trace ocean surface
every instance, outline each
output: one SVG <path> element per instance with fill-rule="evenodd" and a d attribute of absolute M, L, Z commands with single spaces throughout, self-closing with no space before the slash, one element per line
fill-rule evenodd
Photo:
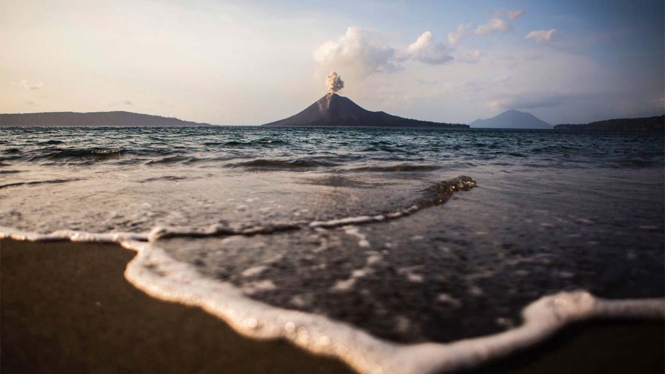
<path fill-rule="evenodd" d="M 416 343 L 450 343 L 509 331 L 522 324 L 524 307 L 551 294 L 587 295 L 614 300 L 664 298 L 665 136 L 661 133 L 487 130 L 207 127 L 203 128 L 0 128 L 0 233 L 22 239 L 114 240 L 145 255 L 129 274 L 130 281 L 154 296 L 207 306 L 242 333 L 262 337 L 284 336 L 315 352 L 337 355 L 361 371 L 371 372 L 399 347 L 412 347 Z"/>

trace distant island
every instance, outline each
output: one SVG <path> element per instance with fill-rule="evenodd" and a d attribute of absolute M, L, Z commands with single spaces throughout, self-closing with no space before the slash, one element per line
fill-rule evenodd
<path fill-rule="evenodd" d="M 95 112 L 87 113 L 65 112 L 36 113 L 16 114 L 0 114 L 0 127 L 190 127 L 213 126 L 209 124 L 186 121 L 175 118 L 157 116 L 120 111 L 113 112 Z"/>
<path fill-rule="evenodd" d="M 613 119 L 593 122 L 588 124 L 559 124 L 554 127 L 555 130 L 582 130 L 605 131 L 646 131 L 651 132 L 664 131 L 665 116 L 655 116 L 657 117 L 635 118 Z"/>
<path fill-rule="evenodd" d="M 381 111 L 377 112 L 369 111 L 361 107 L 348 98 L 340 96 L 335 93 L 331 92 L 326 95 L 299 113 L 285 119 L 262 125 L 269 127 L 315 127 L 319 126 L 328 127 L 406 127 L 460 129 L 468 129 L 469 125 L 461 124 L 454 124 L 425 121 L 405 118 L 391 115 Z"/>
<path fill-rule="evenodd" d="M 498 129 L 502 128 L 507 129 L 552 129 L 552 125 L 540 119 L 529 113 L 522 112 L 515 110 L 509 110 L 494 117 L 487 119 L 478 119 L 469 124 L 473 128 L 489 128 Z"/>

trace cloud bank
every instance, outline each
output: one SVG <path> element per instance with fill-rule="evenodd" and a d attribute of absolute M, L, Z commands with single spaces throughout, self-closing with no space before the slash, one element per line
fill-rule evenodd
<path fill-rule="evenodd" d="M 422 34 L 404 50 L 400 51 L 394 48 L 379 44 L 372 32 L 353 26 L 347 28 L 346 33 L 337 40 L 327 42 L 317 48 L 313 53 L 314 61 L 323 67 L 330 70 L 334 69 L 349 73 L 354 78 L 364 78 L 374 73 L 395 72 L 404 69 L 404 63 L 408 61 L 414 61 L 430 65 L 441 65 L 453 60 L 453 56 L 450 55 L 450 49 L 443 43 L 436 40 L 432 32 L 426 31 Z M 461 36 L 465 28 L 459 29 Z"/>

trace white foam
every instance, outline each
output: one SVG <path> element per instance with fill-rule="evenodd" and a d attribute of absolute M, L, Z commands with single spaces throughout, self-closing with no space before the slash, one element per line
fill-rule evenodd
<path fill-rule="evenodd" d="M 454 298 L 450 295 L 445 293 L 440 293 L 442 294 L 437 295 L 436 301 L 443 304 L 449 305 L 452 307 L 457 308 L 461 307 L 462 303 L 458 300 Z"/>
<path fill-rule="evenodd" d="M 254 266 L 256 267 L 251 267 L 243 271 L 241 274 L 244 277 L 252 277 L 256 276 L 260 274 L 267 269 L 267 266 Z"/>
<path fill-rule="evenodd" d="M 407 280 L 410 282 L 415 283 L 423 283 L 424 281 L 424 277 L 420 274 L 419 274 L 415 272 L 421 268 L 420 266 L 416 266 L 414 267 L 410 267 L 402 268 L 398 269 L 398 274 L 405 275 Z"/>
<path fill-rule="evenodd" d="M 377 217 L 369 216 L 359 216 L 357 217 L 351 217 L 326 221 L 314 221 L 309 224 L 310 227 L 333 227 L 345 225 L 365 223 L 379 221 L 385 218 L 377 219 L 375 218 L 384 216 L 375 216 Z"/>
<path fill-rule="evenodd" d="M 366 236 L 360 232 L 358 227 L 352 226 L 344 226 L 343 228 L 346 234 L 349 235 L 353 236 L 359 239 L 358 243 L 359 247 L 364 248 L 369 248 L 371 245 Z"/>
<path fill-rule="evenodd" d="M 269 291 L 277 289 L 277 287 L 272 280 L 263 280 L 243 285 L 241 289 L 243 293 L 249 295 L 253 294 L 257 292 L 265 291 Z"/>
<path fill-rule="evenodd" d="M 81 231 L 69 230 L 62 230 L 46 234 L 16 230 L 11 228 L 0 226 L 0 239 L 9 238 L 16 240 L 27 241 L 62 241 L 89 242 L 120 243 L 127 240 L 138 241 L 147 241 L 149 237 L 149 233 L 132 233 L 122 232 L 100 233 L 89 233 Z"/>
<path fill-rule="evenodd" d="M 241 290 L 229 284 L 201 276 L 193 265 L 176 261 L 155 243 L 145 242 L 152 234 L 115 233 L 99 234 L 71 231 L 61 231 L 50 234 L 29 233 L 0 227 L 0 238 L 35 241 L 66 240 L 96 242 L 118 242 L 124 247 L 137 252 L 137 256 L 129 262 L 125 271 L 126 280 L 155 298 L 199 307 L 225 321 L 240 334 L 257 339 L 287 339 L 297 346 L 315 354 L 337 357 L 361 373 L 366 374 L 392 373 L 421 374 L 437 372 L 448 372 L 475 367 L 539 343 L 570 323 L 599 318 L 628 318 L 632 319 L 665 318 L 665 299 L 609 300 L 597 298 L 586 292 L 564 292 L 538 299 L 523 310 L 523 325 L 501 333 L 448 343 L 428 343 L 404 345 L 384 341 L 348 324 L 335 321 L 323 316 L 274 307 L 246 297 Z M 270 290 L 275 284 L 259 283 L 253 284 L 255 290 Z M 353 272 L 351 280 L 364 274 Z"/>
<path fill-rule="evenodd" d="M 351 277 L 345 280 L 337 281 L 330 289 L 331 292 L 344 292 L 352 289 L 355 284 L 356 280 L 356 278 L 352 276 Z"/>

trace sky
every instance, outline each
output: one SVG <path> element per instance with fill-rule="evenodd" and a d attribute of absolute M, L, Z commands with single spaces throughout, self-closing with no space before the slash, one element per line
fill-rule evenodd
<path fill-rule="evenodd" d="M 346 86 L 340 93 L 368 110 L 383 111 L 404 117 L 451 123 L 467 123 L 512 109 L 529 112 L 552 124 L 583 123 L 605 119 L 662 115 L 665 107 L 665 5 L 662 0 L 452 1 L 307 1 L 303 0 L 243 1 L 118 0 L 111 2 L 72 0 L 1 0 L 0 5 L 0 113 L 126 111 L 158 115 L 221 125 L 258 125 L 294 115 L 326 94 L 325 78 L 332 71 L 338 72 Z"/>

